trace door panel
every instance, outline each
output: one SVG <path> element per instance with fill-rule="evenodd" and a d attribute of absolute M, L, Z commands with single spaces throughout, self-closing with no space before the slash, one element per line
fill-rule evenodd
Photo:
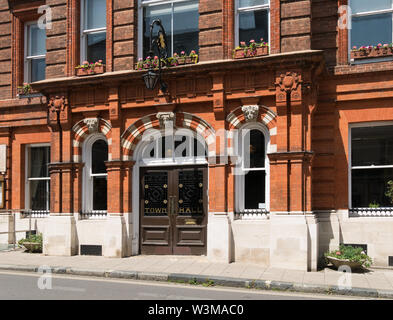
<path fill-rule="evenodd" d="M 165 170 L 141 170 L 141 201 L 140 205 L 141 211 L 140 227 L 141 241 L 141 254 L 172 254 L 170 220 L 168 215 L 169 207 L 169 200 L 170 174 Z"/>
<path fill-rule="evenodd" d="M 202 166 L 193 167 L 169 167 L 157 169 L 141 169 L 141 217 L 140 221 L 141 249 L 141 254 L 170 254 L 199 255 L 206 254 L 207 191 L 207 168 Z"/>

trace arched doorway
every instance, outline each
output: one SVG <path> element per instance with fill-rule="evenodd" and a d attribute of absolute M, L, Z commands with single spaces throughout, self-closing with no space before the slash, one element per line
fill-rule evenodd
<path fill-rule="evenodd" d="M 205 141 L 202 137 L 189 129 L 180 129 L 169 131 L 151 129 L 144 134 L 134 153 L 135 164 L 133 176 L 135 177 L 133 186 L 134 194 L 134 212 L 139 212 L 137 224 L 133 230 L 139 233 L 138 240 L 138 253 L 145 254 L 206 255 L 208 197 L 208 190 L 207 149 Z"/>

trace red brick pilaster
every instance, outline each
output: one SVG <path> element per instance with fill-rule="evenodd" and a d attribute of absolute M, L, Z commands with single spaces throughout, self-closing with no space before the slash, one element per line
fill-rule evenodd
<path fill-rule="evenodd" d="M 314 153 L 307 149 L 306 143 L 309 139 L 310 131 L 306 129 L 309 127 L 309 111 L 306 105 L 307 99 L 303 99 L 302 90 L 303 82 L 301 73 L 298 69 L 290 72 L 281 72 L 277 73 L 276 82 L 276 102 L 278 115 L 277 122 L 277 152 L 269 154 L 271 179 L 271 187 L 270 206 L 272 212 L 281 212 L 298 214 L 311 211 L 311 161 Z"/>
<path fill-rule="evenodd" d="M 122 177 L 123 193 L 123 212 L 126 213 L 131 213 L 132 211 L 132 185 L 133 169 L 135 162 L 133 161 L 123 161 L 122 171 L 123 171 Z"/>
<path fill-rule="evenodd" d="M 107 193 L 107 210 L 108 214 L 113 215 L 120 215 L 123 213 L 122 200 L 123 189 L 122 176 L 122 161 L 118 161 L 107 161 L 106 164 L 108 177 L 107 175 L 107 186 L 108 184 Z"/>

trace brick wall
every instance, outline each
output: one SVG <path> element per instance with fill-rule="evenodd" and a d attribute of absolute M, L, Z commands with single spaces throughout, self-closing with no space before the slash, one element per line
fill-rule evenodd
<path fill-rule="evenodd" d="M 11 96 L 11 72 L 12 68 L 11 57 L 11 15 L 9 11 L 8 2 L 7 0 L 0 0 L 0 100 L 5 99 L 9 99 Z"/>
<path fill-rule="evenodd" d="M 46 4 L 50 6 L 52 10 L 53 30 L 47 30 L 47 35 L 46 74 L 46 78 L 48 79 L 60 77 L 64 77 L 66 74 L 67 41 L 67 0 L 47 0 Z"/>
<path fill-rule="evenodd" d="M 115 0 L 113 3 L 113 70 L 116 71 L 133 69 L 133 65 L 136 63 L 137 51 L 136 43 L 137 39 L 137 19 L 136 15 L 138 10 L 138 0 Z"/>
<path fill-rule="evenodd" d="M 281 0 L 281 51 L 283 52 L 298 51 L 311 49 L 311 0 L 292 1 L 286 0 Z"/>

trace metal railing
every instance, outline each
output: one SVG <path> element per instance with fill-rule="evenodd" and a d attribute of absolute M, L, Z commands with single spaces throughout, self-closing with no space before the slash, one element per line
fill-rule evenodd
<path fill-rule="evenodd" d="M 82 212 L 80 213 L 81 219 L 106 219 L 107 215 L 107 211 L 105 210 L 91 210 L 93 211 L 86 212 Z"/>
<path fill-rule="evenodd" d="M 389 207 L 371 208 L 365 207 L 363 208 L 355 208 L 349 209 L 349 216 L 352 217 L 393 217 L 393 207 Z"/>

